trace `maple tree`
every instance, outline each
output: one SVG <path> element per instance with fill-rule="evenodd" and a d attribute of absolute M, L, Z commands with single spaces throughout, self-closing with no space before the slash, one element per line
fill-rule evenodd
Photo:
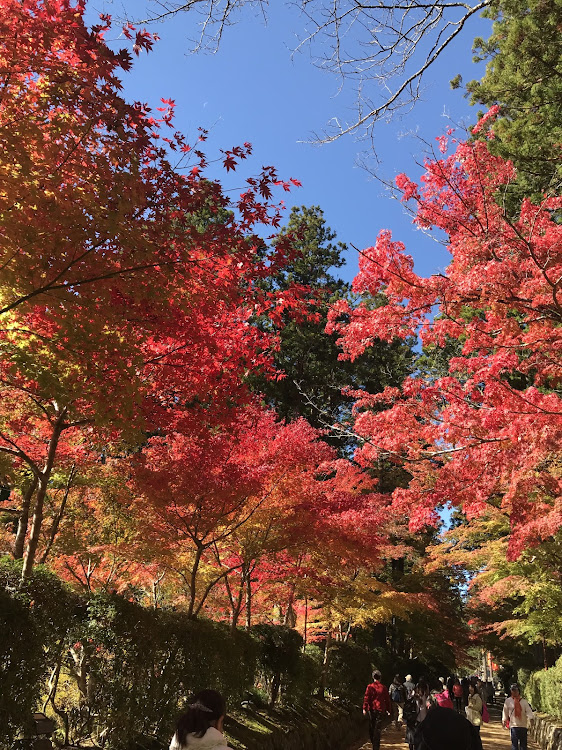
<path fill-rule="evenodd" d="M 407 514 L 413 529 L 437 522 L 437 508 L 449 503 L 463 508 L 469 517 L 483 513 L 496 497 L 510 520 L 509 558 L 516 558 L 526 547 L 538 544 L 557 530 L 562 523 L 560 479 L 549 467 L 559 448 L 562 426 L 562 404 L 557 388 L 562 373 L 561 228 L 553 216 L 562 199 L 550 196 L 537 205 L 526 199 L 516 221 L 507 216 L 496 196 L 516 176 L 512 164 L 490 153 L 485 142 L 456 143 L 453 154 L 427 160 L 420 185 L 401 175 L 396 179 L 404 200 L 413 203 L 416 225 L 441 232 L 452 259 L 446 271 L 424 279 L 414 273 L 412 260 L 400 242 L 393 241 L 389 232 L 380 232 L 376 245 L 362 253 L 354 290 L 385 294 L 387 303 L 374 310 L 361 306 L 352 310 L 344 301 L 333 306 L 330 329 L 340 331 L 345 356 L 353 358 L 378 339 L 387 340 L 419 334 L 423 345 L 439 347 L 452 340 L 460 344 L 460 353 L 449 360 L 447 372 L 436 379 L 415 373 L 398 388 L 388 388 L 380 394 L 357 393 L 356 431 L 366 441 L 355 457 L 366 466 L 382 457 L 406 468 L 412 477 L 407 487 L 398 487 L 392 494 L 394 512 Z M 492 110 L 476 128 L 485 127 L 497 110 Z M 438 138 L 441 151 L 447 151 L 447 136 Z M 349 321 L 337 322 L 340 315 L 349 316 Z"/>
<path fill-rule="evenodd" d="M 249 182 L 237 201 L 226 198 L 218 182 L 204 178 L 205 155 L 173 129 L 173 101 L 166 100 L 157 118 L 146 105 L 126 103 L 120 95 L 119 72 L 129 70 L 132 59 L 127 51 L 113 52 L 103 40 L 111 21 L 106 15 L 91 31 L 84 24 L 84 3 L 2 0 L 0 54 L 3 95 L 0 107 L 2 246 L 2 314 L 0 381 L 3 399 L 0 452 L 13 460 L 5 474 L 16 479 L 24 465 L 33 478 L 23 488 L 17 549 L 18 557 L 31 515 L 23 575 L 28 575 L 36 559 L 49 483 L 54 468 L 80 464 L 103 450 L 143 441 L 143 432 L 155 425 L 154 413 L 167 398 L 202 403 L 213 400 L 220 421 L 218 402 L 243 397 L 243 372 L 267 365 L 271 338 L 249 325 L 250 316 L 268 311 L 275 317 L 294 302 L 299 293 L 288 290 L 281 300 L 256 288 L 253 282 L 283 261 L 287 247 L 282 243 L 264 257 L 257 252 L 264 242 L 253 233 L 258 225 L 273 227 L 279 223 L 279 209 L 270 201 L 275 184 L 289 189 L 269 166 Z M 248 144 L 223 152 L 224 168 L 233 169 L 252 150 Z M 136 53 L 152 44 L 151 35 L 125 27 Z"/>

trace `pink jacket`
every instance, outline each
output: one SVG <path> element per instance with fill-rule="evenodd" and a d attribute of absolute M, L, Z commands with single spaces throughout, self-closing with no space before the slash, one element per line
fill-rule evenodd
<path fill-rule="evenodd" d="M 435 698 L 440 707 L 449 708 L 454 709 L 453 703 L 449 697 L 447 690 L 437 694 Z"/>

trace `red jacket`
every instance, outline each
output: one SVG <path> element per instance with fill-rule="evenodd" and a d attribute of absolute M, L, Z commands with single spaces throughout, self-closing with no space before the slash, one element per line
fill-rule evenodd
<path fill-rule="evenodd" d="M 375 681 L 367 686 L 363 704 L 363 711 L 377 711 L 382 713 L 391 712 L 391 703 L 388 689 L 379 681 Z"/>

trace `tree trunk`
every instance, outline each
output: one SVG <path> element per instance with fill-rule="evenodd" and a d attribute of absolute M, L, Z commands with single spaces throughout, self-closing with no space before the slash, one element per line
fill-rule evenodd
<path fill-rule="evenodd" d="M 270 705 L 273 707 L 277 701 L 280 689 L 281 677 L 280 673 L 276 673 L 273 678 L 271 692 L 271 701 Z"/>
<path fill-rule="evenodd" d="M 251 576 L 249 572 L 246 582 L 246 628 L 249 629 L 251 628 L 251 602 L 252 598 L 251 581 Z"/>
<path fill-rule="evenodd" d="M 27 534 L 31 501 L 37 487 L 38 481 L 38 477 L 34 474 L 30 484 L 24 494 L 22 504 L 22 510 L 19 518 L 17 531 L 14 544 L 14 552 L 13 554 L 15 559 L 23 559 L 25 540 Z"/>
<path fill-rule="evenodd" d="M 22 571 L 22 581 L 26 579 L 30 576 L 33 569 L 42 525 L 44 503 L 50 478 L 54 464 L 57 449 L 60 436 L 63 429 L 64 418 L 66 414 L 66 409 L 63 409 L 59 414 L 53 427 L 53 431 L 51 437 L 45 466 L 38 479 L 38 486 L 33 519 Z"/>
<path fill-rule="evenodd" d="M 331 630 L 328 628 L 326 635 L 323 664 L 322 666 L 319 690 L 319 694 L 320 698 L 324 699 L 327 679 L 327 674 L 329 663 L 332 638 Z"/>
<path fill-rule="evenodd" d="M 197 591 L 196 587 L 197 575 L 199 566 L 203 552 L 203 549 L 202 545 L 198 544 L 194 561 L 191 572 L 190 580 L 189 593 L 190 599 L 187 614 L 188 617 L 194 619 L 195 604 Z"/>
<path fill-rule="evenodd" d="M 231 603 L 231 629 L 233 633 L 236 630 L 242 608 L 244 594 L 245 580 L 243 579 L 240 583 L 236 599 L 235 601 L 229 588 L 229 596 Z"/>
<path fill-rule="evenodd" d="M 58 513 L 53 522 L 46 547 L 40 560 L 40 564 L 44 564 L 54 543 L 61 521 L 63 517 L 70 490 L 74 479 L 77 473 L 75 465 L 73 464 L 70 471 L 66 485 L 64 495 Z"/>
<path fill-rule="evenodd" d="M 289 594 L 289 598 L 287 606 L 283 620 L 283 625 L 290 627 L 294 627 L 296 623 L 295 612 L 294 614 L 293 606 L 295 591 L 295 586 L 293 583 L 290 588 Z"/>

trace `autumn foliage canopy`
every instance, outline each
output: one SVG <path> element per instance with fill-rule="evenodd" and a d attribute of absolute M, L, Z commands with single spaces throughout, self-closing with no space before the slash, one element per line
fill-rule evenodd
<path fill-rule="evenodd" d="M 442 156 L 428 159 L 419 184 L 402 175 L 396 182 L 421 231 L 435 231 L 452 256 L 447 271 L 422 279 L 402 245 L 384 231 L 362 255 L 354 288 L 364 302 L 335 301 L 326 331 L 339 333 L 343 356 L 355 360 L 367 347 L 419 337 L 424 354 L 403 384 L 375 393 L 348 390 L 355 402 L 351 439 L 357 450 L 340 456 L 304 418 L 284 423 L 250 384 L 250 374 L 283 379 L 272 358 L 286 322 L 317 321 L 316 300 L 328 298 L 303 284 L 267 284 L 296 253 L 291 232 L 278 233 L 283 203 L 274 196 L 299 185 L 268 166 L 248 178 L 240 195 L 230 199 L 209 166 L 203 131 L 190 138 L 174 128 L 174 100 L 164 98 L 156 109 L 123 99 L 121 78 L 132 65 L 132 55 L 105 42 L 112 23 L 107 15 L 88 29 L 81 0 L 0 0 L 0 468 L 6 490 L 0 551 L 22 560 L 24 580 L 41 561 L 85 591 L 114 590 L 155 606 L 171 602 L 194 618 L 203 615 L 237 625 L 273 619 L 329 639 L 333 631 L 348 638 L 353 626 L 409 620 L 415 612 L 429 614 L 451 648 L 455 640 L 453 583 L 427 575 L 412 532 L 432 533 L 444 505 L 462 509 L 468 518 L 481 517 L 492 507 L 509 523 L 508 555 L 512 559 L 556 533 L 562 524 L 561 476 L 556 458 L 562 434 L 562 229 L 559 198 L 523 202 L 518 218 L 512 220 L 502 206 L 502 191 L 515 175 L 511 164 L 489 153 L 486 138 L 464 143 L 439 139 Z M 157 38 L 128 24 L 123 31 L 134 55 L 149 50 Z M 252 150 L 248 143 L 220 152 L 225 171 L 239 169 Z M 493 136 L 493 112 L 477 127 Z"/>
<path fill-rule="evenodd" d="M 413 206 L 416 224 L 424 231 L 435 231 L 452 256 L 446 271 L 424 279 L 417 275 L 402 243 L 393 241 L 389 232 L 381 231 L 375 246 L 363 252 L 355 285 L 357 292 L 384 293 L 385 303 L 373 310 L 363 305 L 353 311 L 337 305 L 332 314 L 332 326 L 341 332 L 341 343 L 346 356 L 353 358 L 375 340 L 418 335 L 426 351 L 450 350 L 445 372 L 415 373 L 399 388 L 372 395 L 358 393 L 356 429 L 367 441 L 356 458 L 366 466 L 382 457 L 405 467 L 412 477 L 407 487 L 394 490 L 392 503 L 396 512 L 407 514 L 414 529 L 435 521 L 437 508 L 449 503 L 473 517 L 498 504 L 509 519 L 511 530 L 509 552 L 511 557 L 551 536 L 562 524 L 561 478 L 555 461 L 562 434 L 562 403 L 559 392 L 562 373 L 562 226 L 557 219 L 561 198 L 547 198 L 538 206 L 525 199 L 518 218 L 510 221 L 502 205 L 502 192 L 515 176 L 512 165 L 490 154 L 485 141 L 457 143 L 451 156 L 427 160 L 420 185 L 402 175 L 396 180 L 404 201 Z M 447 151 L 446 139 L 439 139 L 442 150 Z M 344 312 L 350 320 L 338 322 Z"/>

